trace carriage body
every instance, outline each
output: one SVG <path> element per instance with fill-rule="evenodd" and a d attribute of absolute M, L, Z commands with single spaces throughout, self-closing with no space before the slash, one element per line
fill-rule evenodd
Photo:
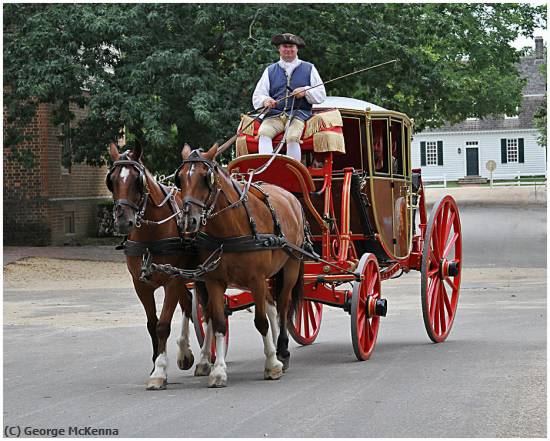
<path fill-rule="evenodd" d="M 446 340 L 454 320 L 460 284 L 461 260 L 461 234 L 457 206 L 449 195 L 435 204 L 428 222 L 420 169 L 411 169 L 411 143 L 413 122 L 407 115 L 352 98 L 328 97 L 323 104 L 314 106 L 314 114 L 338 111 L 342 121 L 338 125 L 325 124 L 328 133 L 321 151 L 316 151 L 314 135 L 302 140 L 302 150 L 306 165 L 284 156 L 277 156 L 269 167 L 251 179 L 277 185 L 287 189 L 300 199 L 311 231 L 314 248 L 322 260 L 304 259 L 304 296 L 291 320 L 290 333 L 299 344 L 311 344 L 316 338 L 320 328 L 323 305 L 339 307 L 351 314 L 351 334 L 355 354 L 361 361 L 369 358 L 375 345 L 381 316 L 386 316 L 387 302 L 381 296 L 381 281 L 414 270 L 421 271 L 421 294 L 424 323 L 429 337 L 435 342 Z M 244 182 L 249 176 L 249 172 L 263 166 L 272 156 L 257 154 L 257 129 L 260 123 L 256 121 L 253 132 L 243 135 L 237 142 L 238 157 L 227 166 L 231 176 Z M 229 314 L 252 305 L 252 296 L 244 289 L 226 296 L 226 310 Z M 342 153 L 339 138 L 343 138 L 346 153 Z M 281 139 L 280 135 L 274 139 L 274 146 Z"/>

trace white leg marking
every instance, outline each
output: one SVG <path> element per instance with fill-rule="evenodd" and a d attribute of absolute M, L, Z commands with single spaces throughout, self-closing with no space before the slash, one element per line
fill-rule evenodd
<path fill-rule="evenodd" d="M 278 379 L 282 376 L 283 372 L 283 363 L 277 359 L 275 347 L 268 333 L 266 336 L 262 336 L 264 345 L 264 353 L 266 357 L 265 365 L 264 370 L 264 379 Z"/>
<path fill-rule="evenodd" d="M 162 378 L 166 379 L 167 377 L 168 358 L 167 357 L 166 352 L 162 352 L 164 353 L 159 354 L 156 360 L 155 361 L 155 367 L 153 372 L 150 377 L 151 378 Z"/>
<path fill-rule="evenodd" d="M 184 312 L 182 319 L 182 323 L 181 336 L 177 340 L 178 350 L 177 361 L 179 369 L 188 369 L 192 366 L 194 359 L 189 343 L 189 318 Z"/>
<path fill-rule="evenodd" d="M 196 367 L 195 372 L 195 376 L 207 376 L 210 372 L 210 366 L 211 348 L 213 329 L 212 322 L 210 319 L 206 328 L 204 341 L 201 350 L 201 355 L 200 360 Z M 203 326 L 204 329 L 204 323 Z"/>
<path fill-rule="evenodd" d="M 147 386 L 147 390 L 161 390 L 166 388 L 167 380 L 167 375 L 168 359 L 165 351 L 159 355 L 155 361 L 154 370 L 149 379 Z"/>
<path fill-rule="evenodd" d="M 280 331 L 279 327 L 277 310 L 275 305 L 273 305 L 268 302 L 266 302 L 267 315 L 269 320 L 272 336 L 275 347 L 277 346 L 277 342 Z"/>
<path fill-rule="evenodd" d="M 224 334 L 218 332 L 215 334 L 216 348 L 216 360 L 213 367 L 212 371 L 209 376 L 209 380 L 208 383 L 209 387 L 222 387 L 226 386 L 227 382 L 226 363 L 225 364 L 224 342 L 225 338 Z"/>

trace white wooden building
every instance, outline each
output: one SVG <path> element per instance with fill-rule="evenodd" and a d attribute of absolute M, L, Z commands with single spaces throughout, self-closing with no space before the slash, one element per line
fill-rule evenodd
<path fill-rule="evenodd" d="M 545 82 L 539 68 L 545 58 L 542 38 L 537 37 L 535 56 L 522 58 L 518 67 L 521 76 L 528 80 L 523 92 L 522 103 L 517 116 L 509 117 L 505 116 L 480 119 L 472 118 L 455 125 L 446 124 L 440 128 L 427 130 L 413 135 L 412 148 L 412 167 L 421 167 L 423 178 L 452 181 L 470 177 L 490 177 L 486 165 L 487 161 L 492 160 L 497 164 L 494 176 L 519 174 L 523 176 L 546 174 L 546 149 L 537 143 L 538 132 L 533 123 L 533 115 L 544 101 Z"/>

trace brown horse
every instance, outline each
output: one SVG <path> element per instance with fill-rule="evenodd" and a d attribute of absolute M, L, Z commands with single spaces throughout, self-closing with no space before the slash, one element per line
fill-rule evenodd
<path fill-rule="evenodd" d="M 264 379 L 279 379 L 287 365 L 290 355 L 288 351 L 288 335 L 286 329 L 289 307 L 300 297 L 303 287 L 303 263 L 299 257 L 280 248 L 237 250 L 229 245 L 228 238 L 243 237 L 250 242 L 254 231 L 259 234 L 272 234 L 279 230 L 288 243 L 301 246 L 304 240 L 304 220 L 301 204 L 291 193 L 277 186 L 265 184 L 260 187 L 264 193 L 256 190 L 248 192 L 247 200 L 239 203 L 241 187 L 223 171 L 214 160 L 217 150 L 216 144 L 206 153 L 193 152 L 186 144 L 182 151 L 183 163 L 176 173 L 176 184 L 182 189 L 181 221 L 185 232 L 196 235 L 200 262 L 205 260 L 212 254 L 212 247 L 201 245 L 201 238 L 207 237 L 224 244 L 219 266 L 204 276 L 208 298 L 205 314 L 209 329 L 201 353 L 201 359 L 196 367 L 195 375 L 209 375 L 208 387 L 222 387 L 226 385 L 227 379 L 223 348 L 225 331 L 224 294 L 230 284 L 249 289 L 255 301 L 255 326 L 262 335 L 266 360 L 264 370 Z M 217 356 L 212 370 L 209 363 L 210 340 L 215 337 Z M 266 283 L 272 277 L 274 281 L 276 294 L 274 299 Z M 268 336 L 270 324 L 272 335 Z M 270 207 L 274 209 L 274 216 Z"/>
<path fill-rule="evenodd" d="M 109 146 L 109 153 L 114 163 L 107 176 L 106 183 L 113 195 L 114 203 L 114 232 L 128 236 L 125 245 L 126 262 L 137 294 L 145 310 L 147 318 L 147 327 L 152 341 L 154 366 L 147 385 L 148 390 L 166 389 L 168 360 L 166 352 L 166 342 L 170 332 L 170 325 L 176 307 L 179 302 L 183 313 L 182 332 L 177 340 L 178 348 L 177 363 L 180 369 L 191 369 L 194 359 L 189 343 L 189 319 L 191 315 L 191 295 L 183 280 L 154 272 L 148 280 L 141 278 L 142 260 L 148 249 L 152 256 L 152 262 L 172 265 L 182 267 L 188 264 L 189 258 L 182 247 L 174 210 L 181 204 L 180 191 L 173 195 L 176 202 L 172 208 L 168 196 L 141 162 L 142 147 L 138 145 L 134 150 L 120 154 L 114 143 Z M 165 295 L 160 320 L 157 315 L 154 293 L 162 285 Z M 172 216 L 172 219 L 162 222 Z"/>

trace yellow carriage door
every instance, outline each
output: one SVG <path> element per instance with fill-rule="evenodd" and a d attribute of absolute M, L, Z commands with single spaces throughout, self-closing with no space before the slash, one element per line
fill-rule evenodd
<path fill-rule="evenodd" d="M 408 131 L 402 120 L 395 118 L 390 118 L 390 124 L 389 131 L 391 148 L 390 151 L 390 159 L 392 182 L 393 236 L 392 241 L 394 245 L 394 252 L 396 257 L 405 257 L 409 255 L 410 237 L 409 201 L 408 184 L 407 179 L 409 175 L 408 146 Z"/>

